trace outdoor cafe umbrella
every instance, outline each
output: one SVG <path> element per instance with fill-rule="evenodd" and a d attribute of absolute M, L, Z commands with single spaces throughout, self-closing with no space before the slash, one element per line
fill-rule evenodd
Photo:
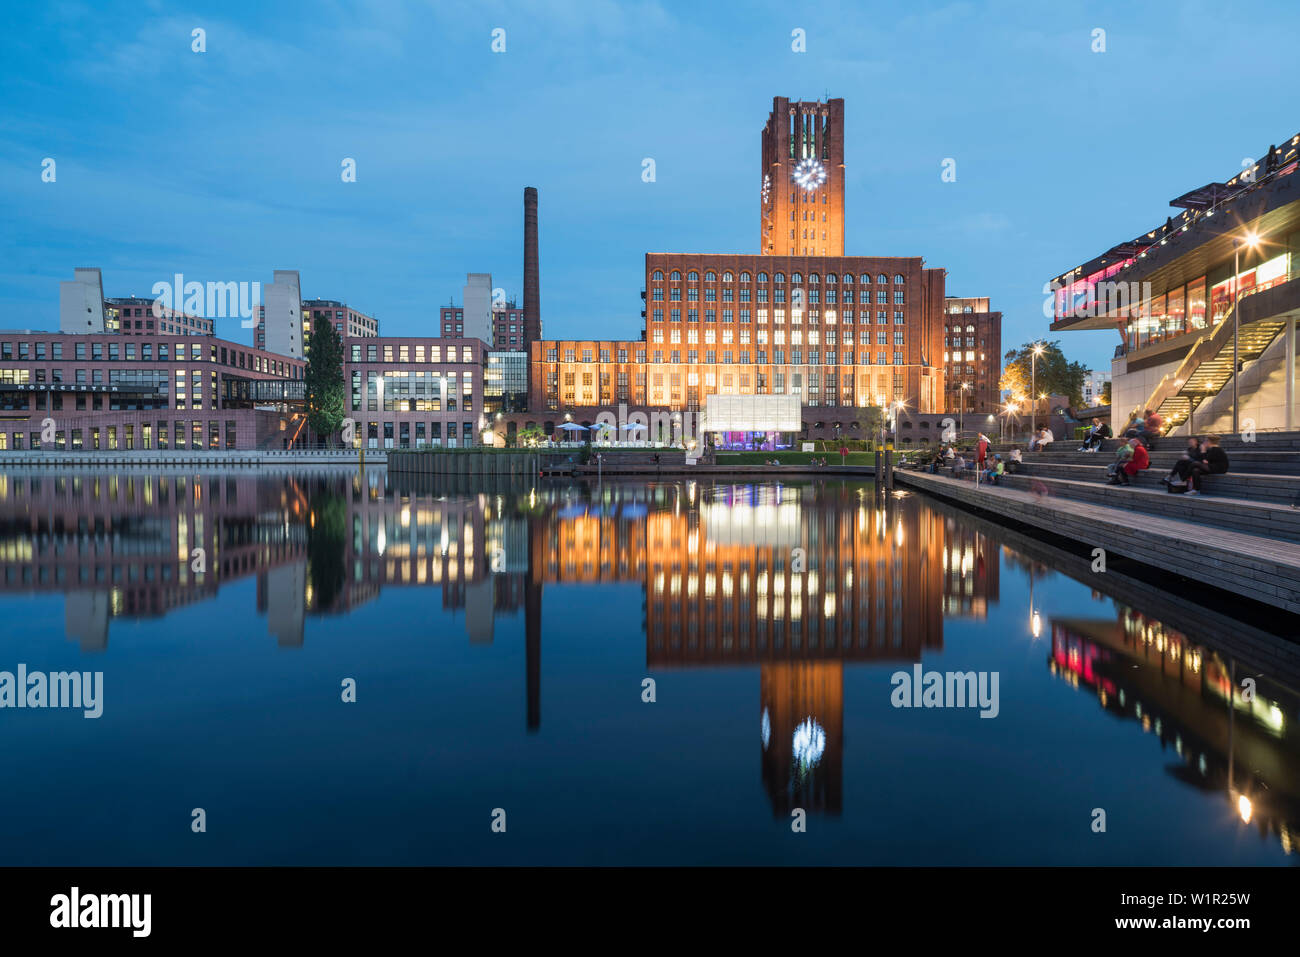
<path fill-rule="evenodd" d="M 587 431 L 587 427 L 576 423 L 570 423 L 566 422 L 558 426 L 558 428 L 568 431 Z"/>

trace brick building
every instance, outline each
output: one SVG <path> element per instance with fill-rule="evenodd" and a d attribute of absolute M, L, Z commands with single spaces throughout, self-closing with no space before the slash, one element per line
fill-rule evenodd
<path fill-rule="evenodd" d="M 106 298 L 104 305 L 105 331 L 118 333 L 122 335 L 149 335 L 157 333 L 172 335 L 212 335 L 214 331 L 213 319 L 171 310 L 161 306 L 155 314 L 154 299 L 141 297 Z"/>
<path fill-rule="evenodd" d="M 281 448 L 293 422 L 292 403 L 302 404 L 304 362 L 210 336 L 68 334 L 43 331 L 0 330 L 0 450 L 41 449 L 43 432 L 57 449 L 88 450 Z"/>
<path fill-rule="evenodd" d="M 301 300 L 301 341 L 305 344 L 308 340 L 314 324 L 326 321 L 333 324 L 341 339 L 379 336 L 379 324 L 377 319 L 361 312 L 340 301 L 323 299 Z M 256 328 L 255 342 L 259 348 L 266 348 L 265 307 L 259 307 L 259 320 Z"/>
<path fill-rule="evenodd" d="M 840 256 L 844 255 L 844 99 L 832 99 L 825 102 L 792 101 L 777 96 L 761 137 L 760 228 L 760 252 L 765 255 Z"/>
<path fill-rule="evenodd" d="M 951 414 L 960 412 L 998 415 L 1000 409 L 1002 360 L 1001 341 L 1001 313 L 990 310 L 988 297 L 962 298 L 950 297 L 945 300 L 943 355 L 946 385 L 943 409 Z"/>
<path fill-rule="evenodd" d="M 944 392 L 940 365 L 944 274 L 914 258 L 648 254 L 646 338 L 632 341 L 546 341 L 533 344 L 530 365 L 531 406 L 538 411 L 570 411 L 625 402 L 698 412 L 708 394 L 799 394 L 805 407 L 882 405 L 902 402 L 914 411 L 939 411 Z"/>
<path fill-rule="evenodd" d="M 345 414 L 355 420 L 354 446 L 372 448 L 405 448 L 426 445 L 461 447 L 477 444 L 484 424 L 484 375 L 489 347 L 482 340 L 433 337 L 382 337 L 345 340 L 343 372 L 348 391 Z"/>
<path fill-rule="evenodd" d="M 542 331 L 540 312 L 540 274 L 538 244 L 538 190 L 532 186 L 524 189 L 524 291 L 522 308 L 514 298 L 507 299 L 493 286 L 491 273 L 469 273 L 462 294 L 462 301 L 459 305 L 453 300 L 439 310 L 438 330 L 442 337 L 480 338 L 488 342 L 493 352 L 519 352 L 527 354 L 532 343 L 541 339 Z"/>
<path fill-rule="evenodd" d="M 528 341 L 524 320 L 524 311 L 513 299 L 494 306 L 491 310 L 490 331 L 492 351 L 500 352 L 527 352 Z M 442 336 L 449 338 L 465 338 L 468 334 L 465 328 L 463 307 L 453 303 L 440 308 L 439 329 Z"/>
<path fill-rule="evenodd" d="M 844 256 L 843 101 L 794 102 L 777 97 L 761 137 L 761 252 L 757 254 L 648 253 L 645 258 L 644 325 L 639 341 L 538 341 L 530 349 L 530 407 L 534 412 L 566 412 L 581 421 L 620 403 L 695 412 L 703 409 L 707 395 L 800 395 L 809 429 L 851 424 L 856 408 L 900 404 L 913 413 L 941 413 L 945 397 L 943 362 L 945 274 L 917 257 Z"/>

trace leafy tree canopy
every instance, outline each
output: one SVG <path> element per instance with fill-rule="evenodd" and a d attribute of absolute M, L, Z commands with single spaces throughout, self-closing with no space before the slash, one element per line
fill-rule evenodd
<path fill-rule="evenodd" d="M 342 368 L 343 354 L 341 340 L 333 324 L 326 320 L 315 323 L 307 342 L 308 353 L 305 377 L 308 423 L 317 435 L 326 436 L 332 441 L 333 434 L 341 428 L 345 413 L 346 391 Z"/>

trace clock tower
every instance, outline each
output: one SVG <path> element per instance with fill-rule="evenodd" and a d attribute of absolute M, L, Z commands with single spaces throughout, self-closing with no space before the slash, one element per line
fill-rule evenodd
<path fill-rule="evenodd" d="M 844 145 L 843 128 L 844 102 L 842 98 L 819 101 L 793 101 L 777 96 L 762 135 L 762 166 L 760 174 L 761 219 L 760 252 L 767 255 L 844 256 Z"/>

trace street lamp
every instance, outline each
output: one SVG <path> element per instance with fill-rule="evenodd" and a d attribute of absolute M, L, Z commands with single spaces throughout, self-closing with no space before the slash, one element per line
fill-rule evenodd
<path fill-rule="evenodd" d="M 1257 233 L 1250 231 L 1242 238 L 1233 238 L 1234 262 L 1232 306 L 1233 324 L 1233 368 L 1232 427 L 1234 434 L 1239 434 L 1239 351 L 1238 347 L 1239 317 L 1238 313 L 1240 273 L 1239 268 L 1239 250 L 1243 243 L 1253 250 L 1258 246 L 1259 238 Z"/>
<path fill-rule="evenodd" d="M 1036 395 L 1035 381 L 1036 375 L 1036 358 L 1044 352 L 1043 346 L 1040 343 L 1035 345 L 1031 353 L 1031 388 L 1030 393 L 1031 397 Z M 1031 410 L 1031 437 L 1036 430 L 1036 422 L 1037 398 L 1033 399 L 1034 404 Z"/>
<path fill-rule="evenodd" d="M 967 382 L 960 383 L 960 400 L 959 423 L 959 438 L 961 432 L 964 431 L 964 411 L 965 395 L 967 391 L 972 386 Z"/>

